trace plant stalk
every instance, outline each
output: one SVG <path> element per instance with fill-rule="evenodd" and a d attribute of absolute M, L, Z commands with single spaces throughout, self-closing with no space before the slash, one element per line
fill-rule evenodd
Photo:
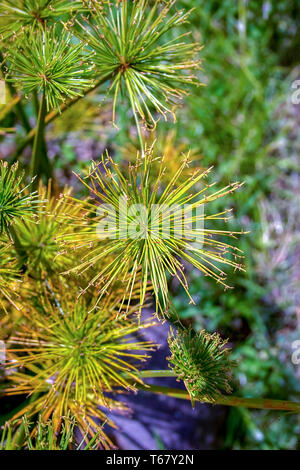
<path fill-rule="evenodd" d="M 145 156 L 145 148 L 142 133 L 140 125 L 136 112 L 134 110 L 134 116 L 137 129 L 139 140 L 141 151 L 141 155 L 143 159 Z"/>

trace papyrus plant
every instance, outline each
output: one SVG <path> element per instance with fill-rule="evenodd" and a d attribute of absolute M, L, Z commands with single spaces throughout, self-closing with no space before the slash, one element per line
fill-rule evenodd
<path fill-rule="evenodd" d="M 189 153 L 165 170 L 163 151 L 159 154 L 145 145 L 142 125 L 155 126 L 160 115 L 174 114 L 181 98 L 192 91 L 193 85 L 199 85 L 200 46 L 180 31 L 190 14 L 176 9 L 176 1 L 124 0 L 117 1 L 93 0 L 76 2 L 31 0 L 13 2 L 5 0 L 0 7 L 2 47 L 1 73 L 5 74 L 15 105 L 16 116 L 22 130 L 17 149 L 11 160 L 22 160 L 26 173 L 20 174 L 16 164 L 0 163 L 0 221 L 1 243 L 0 296 L 2 315 L 6 315 L 1 340 L 1 393 L 21 398 L 21 405 L 10 413 L 17 430 L 8 424 L 3 439 L 14 448 L 39 446 L 41 430 L 46 426 L 46 441 L 55 435 L 56 447 L 74 427 L 65 428 L 67 416 L 80 429 L 85 445 L 109 448 L 112 444 L 107 425 L 114 425 L 107 417 L 107 409 L 125 410 L 124 404 L 115 395 L 140 389 L 182 398 L 229 405 L 300 411 L 299 403 L 260 399 L 245 399 L 229 396 L 231 367 L 230 351 L 219 335 L 185 329 L 173 312 L 169 318 L 176 324 L 170 336 L 170 367 L 160 371 L 142 370 L 154 346 L 143 338 L 144 329 L 155 325 L 151 318 L 145 321 L 141 313 L 146 303 L 160 321 L 170 314 L 169 279 L 175 277 L 191 302 L 186 267 L 195 269 L 227 287 L 226 275 L 230 269 L 244 269 L 236 236 L 226 225 L 230 210 L 225 205 L 216 213 L 212 201 L 224 200 L 242 186 L 234 181 L 218 191 L 213 189 L 207 170 L 194 161 L 189 169 Z M 136 125 L 140 150 L 131 157 L 128 169 L 116 163 L 112 154 L 92 163 L 90 173 L 79 177 L 89 193 L 87 200 L 71 194 L 55 176 L 47 151 L 47 126 L 93 91 L 108 99 L 112 96 L 112 122 L 122 102 L 121 95 L 129 102 L 128 119 Z M 142 205 L 147 223 L 152 205 L 163 206 L 162 218 L 157 219 L 156 236 L 132 237 L 120 233 L 123 224 L 103 234 L 103 205 L 108 204 L 119 222 L 123 215 L 119 210 L 119 200 Z M 173 230 L 165 237 L 162 221 L 169 213 L 168 207 L 177 207 L 171 218 L 174 223 L 182 207 L 190 207 L 189 223 L 200 222 L 201 246 L 192 242 L 192 231 L 180 236 Z M 148 377 L 175 377 L 185 383 L 188 392 L 145 383 Z M 29 119 L 28 102 L 32 103 L 36 119 Z M 21 152 L 31 146 L 29 165 Z M 126 223 L 130 225 L 135 215 L 126 212 Z M 38 179 L 44 179 L 44 185 L 37 186 Z M 201 214 L 193 212 L 203 207 Z M 211 223 L 219 223 L 218 230 Z"/>
<path fill-rule="evenodd" d="M 204 183 L 210 170 L 191 170 L 184 182 L 180 182 L 182 174 L 189 164 L 189 155 L 184 156 L 177 171 L 166 184 L 161 183 L 166 170 L 163 157 L 154 159 L 153 148 L 148 148 L 143 159 L 138 155 L 134 165 L 130 164 L 125 175 L 109 156 L 103 157 L 100 164 L 93 164 L 89 176 L 81 181 L 89 190 L 94 198 L 94 202 L 87 202 L 87 215 L 86 224 L 74 234 L 62 236 L 62 240 L 74 249 L 89 246 L 90 250 L 82 258 L 80 264 L 71 268 L 71 272 L 82 272 L 109 256 L 113 259 L 90 280 L 89 286 L 97 286 L 100 299 L 115 281 L 121 278 L 124 282 L 124 295 L 130 297 L 140 273 L 140 309 L 144 302 L 149 281 L 155 294 L 156 310 L 168 315 L 169 301 L 167 274 L 176 277 L 192 302 L 182 260 L 189 263 L 205 275 L 211 277 L 228 288 L 226 281 L 226 274 L 222 267 L 227 266 L 239 270 L 243 269 L 241 251 L 219 238 L 236 238 L 237 233 L 223 229 L 217 230 L 208 227 L 208 223 L 214 220 L 228 221 L 230 210 L 215 214 L 209 212 L 209 206 L 213 201 L 236 191 L 241 185 L 235 182 L 220 190 L 212 191 L 213 184 Z M 159 160 L 158 173 L 153 173 L 152 167 L 154 160 Z M 202 183 L 200 188 L 196 188 L 198 183 Z M 77 202 L 72 200 L 72 207 Z"/>

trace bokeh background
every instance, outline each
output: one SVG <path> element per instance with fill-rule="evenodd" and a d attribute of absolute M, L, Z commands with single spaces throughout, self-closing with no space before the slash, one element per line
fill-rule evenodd
<path fill-rule="evenodd" d="M 235 288 L 226 292 L 215 283 L 193 271 L 188 274 L 196 306 L 191 306 L 176 282 L 171 285 L 173 301 L 183 322 L 228 337 L 238 364 L 234 373 L 234 392 L 241 396 L 300 400 L 300 365 L 292 364 L 293 342 L 300 338 L 300 104 L 292 103 L 295 81 L 300 79 L 300 2 L 296 0 L 221 0 L 179 0 L 177 6 L 194 9 L 186 29 L 205 46 L 201 52 L 203 62 L 199 77 L 206 86 L 194 89 L 177 112 L 177 124 L 160 121 L 156 132 L 157 144 L 169 158 L 170 172 L 181 152 L 191 151 L 196 164 L 205 168 L 214 165 L 213 179 L 221 186 L 237 180 L 246 182 L 244 188 L 227 201 L 227 205 L 234 208 L 234 219 L 228 223 L 233 230 L 243 228 L 251 233 L 240 238 L 239 245 L 245 252 L 246 274 L 233 273 L 230 282 Z M 300 420 L 298 416 L 266 411 L 250 411 L 246 409 L 199 406 L 193 411 L 188 403 L 162 398 L 150 400 L 142 396 L 130 398 L 133 411 L 132 419 L 119 418 L 122 433 L 115 436 L 121 448 L 299 449 Z M 97 159 L 107 147 L 116 160 L 127 160 L 134 152 L 136 135 L 125 104 L 118 109 L 117 129 L 111 125 L 111 105 L 106 95 L 93 94 L 81 101 L 49 127 L 47 137 L 50 155 L 59 184 L 72 184 L 79 195 L 81 189 L 72 174 L 73 170 L 84 169 L 92 158 Z M 16 125 L 16 132 L 0 137 L 0 157 L 9 160 L 22 136 Z M 156 368 L 166 356 L 166 335 L 162 330 L 160 339 L 163 345 L 152 365 Z M 0 127 L 15 127 L 14 116 L 6 116 Z M 28 158 L 25 151 L 23 162 Z"/>

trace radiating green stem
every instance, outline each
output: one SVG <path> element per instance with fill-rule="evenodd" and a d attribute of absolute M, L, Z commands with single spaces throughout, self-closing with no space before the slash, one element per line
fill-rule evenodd
<path fill-rule="evenodd" d="M 145 145 L 143 139 L 142 133 L 140 125 L 136 112 L 134 110 L 134 116 L 136 124 L 139 140 L 141 151 L 142 158 L 144 158 L 145 154 Z"/>
<path fill-rule="evenodd" d="M 24 130 L 28 133 L 31 131 L 31 127 L 29 121 L 29 120 L 23 106 L 21 100 L 17 101 L 15 105 L 17 114 L 23 126 Z M 9 89 L 11 96 L 13 97 L 18 94 L 17 93 L 14 87 L 11 83 L 8 82 L 7 85 Z M 1 69 L 4 76 L 4 59 L 2 54 L 0 51 L 0 55 Z"/>
<path fill-rule="evenodd" d="M 237 406 L 249 408 L 260 409 L 288 411 L 300 413 L 300 403 L 289 401 L 264 398 L 261 399 L 257 398 L 247 398 L 232 396 L 221 396 L 213 402 L 205 401 L 205 403 L 210 403 L 216 405 L 233 406 Z M 142 390 L 158 394 L 162 394 L 177 398 L 190 400 L 189 394 L 183 390 L 162 386 L 148 384 L 145 386 L 136 383 L 136 387 Z M 140 371 L 139 374 L 141 378 L 161 377 L 177 377 L 172 370 L 147 370 L 145 371 Z M 196 401 L 201 401 L 201 399 Z"/>
<path fill-rule="evenodd" d="M 44 137 L 45 122 L 46 112 L 46 101 L 45 94 L 43 93 L 40 104 L 39 112 L 37 122 L 37 127 L 33 146 L 31 164 L 31 176 L 39 176 L 35 181 L 37 181 L 40 176 L 39 171 L 42 165 L 43 153 L 46 149 L 45 150 Z"/>

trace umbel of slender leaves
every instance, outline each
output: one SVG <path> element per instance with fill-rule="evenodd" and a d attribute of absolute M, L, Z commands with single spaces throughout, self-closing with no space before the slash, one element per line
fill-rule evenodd
<path fill-rule="evenodd" d="M 77 96 L 82 96 L 84 90 L 91 85 L 92 81 L 90 77 L 91 67 L 89 60 L 89 56 L 84 50 L 84 46 L 81 42 L 74 43 L 72 35 L 65 30 L 61 31 L 55 26 L 46 29 L 28 33 L 24 35 L 22 42 L 18 42 L 17 46 L 11 50 L 7 58 L 9 63 L 8 80 L 14 82 L 17 88 L 22 89 L 25 94 L 35 91 L 42 91 L 45 98 L 48 110 L 52 108 L 58 108 L 60 103 L 69 98 L 73 98 Z"/>
<path fill-rule="evenodd" d="M 50 22 L 54 21 L 62 15 L 67 15 L 72 17 L 73 13 L 78 12 L 83 6 L 81 1 L 59 0 L 2 0 L 0 4 L 0 39 L 4 40 L 12 36 L 17 36 L 20 31 L 33 30 L 43 27 L 43 28 Z"/>
<path fill-rule="evenodd" d="M 220 336 L 216 333 L 210 334 L 204 330 L 197 333 L 191 329 L 179 331 L 176 337 L 172 331 L 168 339 L 171 355 L 168 359 L 169 365 L 179 379 L 183 380 L 191 399 L 192 404 L 196 398 L 202 401 L 214 402 L 223 392 L 231 393 L 230 381 L 232 368 L 235 364 L 231 361 L 229 356 L 231 351 L 226 345 L 227 341 L 222 340 Z"/>
<path fill-rule="evenodd" d="M 91 279 L 89 286 L 97 285 L 100 299 L 116 280 L 123 280 L 124 288 L 124 295 L 130 298 L 136 282 L 139 278 L 140 306 L 144 304 L 145 294 L 150 280 L 155 296 L 157 309 L 165 314 L 169 306 L 167 275 L 175 276 L 193 301 L 189 294 L 188 285 L 181 259 L 189 263 L 227 288 L 225 272 L 221 269 L 222 265 L 241 270 L 243 267 L 240 261 L 240 250 L 221 241 L 220 237 L 235 237 L 237 233 L 222 229 L 216 230 L 206 226 L 213 220 L 228 221 L 229 209 L 216 214 L 209 214 L 209 203 L 237 190 L 241 185 L 237 183 L 233 183 L 208 195 L 207 191 L 215 184 L 205 184 L 204 180 L 210 171 L 194 170 L 183 183 L 180 176 L 190 162 L 188 156 L 183 156 L 180 168 L 164 187 L 161 183 L 165 170 L 163 158 L 160 159 L 159 174 L 152 174 L 153 156 L 153 148 L 149 148 L 143 159 L 138 155 L 134 166 L 130 165 L 127 173 L 121 171 L 118 165 L 108 156 L 99 164 L 93 164 L 89 176 L 80 180 L 89 189 L 95 200 L 85 204 L 91 213 L 78 229 L 77 236 L 63 236 L 64 242 L 73 248 L 87 247 L 88 251 L 82 258 L 82 262 L 69 271 L 81 273 L 108 257 L 114 258 Z M 180 231 L 183 215 L 185 224 L 184 230 Z M 195 244 L 195 236 L 201 243 Z M 201 189 L 196 185 L 203 182 Z M 205 210 L 197 210 L 205 205 Z"/>
<path fill-rule="evenodd" d="M 11 395 L 21 394 L 32 395 L 32 399 L 26 407 L 15 415 L 15 419 L 27 412 L 29 417 L 39 412 L 44 422 L 52 415 L 55 423 L 55 431 L 59 428 L 61 417 L 70 414 L 75 417 L 77 423 L 84 432 L 91 426 L 95 426 L 92 417 L 98 417 L 102 423 L 106 419 L 104 413 L 97 406 L 120 409 L 123 405 L 105 396 L 105 392 L 113 392 L 115 388 L 119 390 L 135 390 L 135 383 L 141 383 L 136 366 L 148 358 L 147 352 L 153 350 L 154 344 L 136 338 L 136 333 L 155 324 L 151 320 L 138 324 L 118 314 L 117 300 L 107 297 L 92 314 L 88 312 L 92 309 L 87 299 L 82 297 L 77 302 L 66 292 L 52 292 L 43 296 L 36 308 L 30 308 L 23 312 L 26 322 L 18 334 L 11 338 L 7 346 L 7 370 L 10 370 L 8 378 L 11 385 L 7 387 L 6 394 Z"/>
<path fill-rule="evenodd" d="M 194 57 L 200 46 L 185 41 L 187 34 L 178 34 L 175 28 L 187 21 L 189 14 L 182 11 L 169 12 L 175 1 L 158 1 L 138 0 L 134 1 L 124 0 L 113 2 L 84 1 L 88 8 L 90 16 L 78 22 L 82 29 L 81 35 L 95 52 L 93 59 L 99 76 L 113 75 L 111 89 L 114 93 L 113 110 L 113 122 L 118 98 L 121 91 L 125 90 L 130 100 L 134 114 L 138 113 L 143 120 L 151 125 L 155 124 L 153 109 L 164 116 L 172 111 L 174 106 L 183 95 L 187 94 L 186 85 L 198 84 L 196 77 L 191 72 L 199 67 L 200 61 Z"/>
<path fill-rule="evenodd" d="M 204 168 L 203 166 L 198 163 L 201 162 L 202 155 L 194 150 L 190 150 L 186 144 L 177 140 L 175 131 L 165 132 L 159 132 L 152 131 L 146 140 L 146 146 L 149 147 L 153 146 L 154 154 L 158 158 L 153 158 L 152 169 L 153 175 L 160 173 L 161 155 L 165 156 L 164 157 L 165 172 L 162 176 L 162 184 L 168 184 L 171 175 L 174 175 L 180 168 L 182 164 L 182 154 L 189 154 L 190 165 L 186 166 L 185 170 L 181 173 L 181 179 L 178 183 L 186 180 L 189 176 L 191 172 L 191 167 L 195 169 Z M 129 143 L 120 149 L 124 166 L 129 162 L 134 164 L 136 160 L 136 155 L 139 148 L 133 143 Z"/>
<path fill-rule="evenodd" d="M 10 233 L 10 227 L 17 219 L 26 220 L 32 220 L 37 206 L 40 202 L 37 197 L 37 192 L 29 192 L 32 179 L 28 185 L 24 184 L 24 172 L 19 173 L 17 163 L 9 167 L 8 162 L 2 161 L 0 163 L 0 235 L 4 232 Z"/>
<path fill-rule="evenodd" d="M 61 253 L 58 243 L 57 238 L 63 235 L 73 233 L 73 228 L 74 220 L 80 221 L 82 208 L 79 204 L 71 207 L 64 196 L 71 195 L 71 189 L 67 187 L 63 190 L 59 197 L 52 194 L 50 181 L 47 188 L 40 183 L 38 193 L 39 200 L 46 201 L 37 208 L 35 221 L 25 220 L 16 221 L 15 226 L 15 232 L 19 241 L 23 254 L 23 260 L 28 274 L 38 280 L 52 277 L 56 277 L 63 271 L 74 264 L 75 258 L 72 253 Z"/>

